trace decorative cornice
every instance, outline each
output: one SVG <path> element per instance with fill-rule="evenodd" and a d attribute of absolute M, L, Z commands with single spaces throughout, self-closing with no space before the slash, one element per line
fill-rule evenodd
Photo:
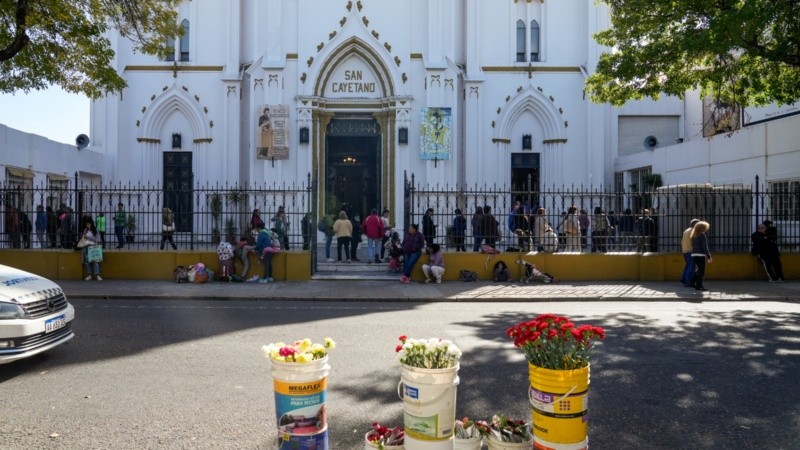
<path fill-rule="evenodd" d="M 563 66 L 535 66 L 531 67 L 527 66 L 483 66 L 482 70 L 486 72 L 563 72 L 574 73 L 572 72 L 580 73 L 581 71 L 579 67 Z"/>
<path fill-rule="evenodd" d="M 423 60 L 423 54 L 421 53 L 411 53 L 410 55 L 410 59 L 413 60 Z"/>
<path fill-rule="evenodd" d="M 494 143 L 501 143 L 510 144 L 511 142 L 511 140 L 506 138 L 493 138 L 492 141 Z"/>
<path fill-rule="evenodd" d="M 143 143 L 147 143 L 160 144 L 161 142 L 161 140 L 160 139 L 150 138 L 146 138 L 138 137 L 137 140 L 137 142 Z"/>
<path fill-rule="evenodd" d="M 202 143 L 210 143 L 212 142 L 212 138 L 201 138 L 197 139 L 194 139 L 193 142 L 197 144 Z"/>
<path fill-rule="evenodd" d="M 562 139 L 547 139 L 542 141 L 543 144 L 551 144 L 566 143 L 568 139 L 564 138 Z"/>
<path fill-rule="evenodd" d="M 165 66 L 132 65 L 130 66 L 125 66 L 124 71 L 163 71 L 167 72 L 176 70 L 179 71 L 197 71 L 220 72 L 224 70 L 224 66 L 193 66 L 189 65 L 173 66 Z"/>
<path fill-rule="evenodd" d="M 297 53 L 287 53 L 286 56 L 286 60 L 295 60 L 299 59 L 299 57 Z"/>

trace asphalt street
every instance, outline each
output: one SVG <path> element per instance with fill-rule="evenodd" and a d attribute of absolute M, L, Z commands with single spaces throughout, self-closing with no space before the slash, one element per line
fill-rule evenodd
<path fill-rule="evenodd" d="M 526 362 L 503 335 L 508 326 L 546 312 L 569 315 L 576 322 L 606 327 L 608 337 L 596 348 L 591 369 L 589 436 L 591 449 L 675 449 L 800 448 L 800 304 L 787 302 L 665 301 L 510 303 L 478 302 L 396 303 L 334 302 L 83 299 L 72 296 L 77 315 L 74 325 L 76 336 L 71 342 L 39 357 L 0 366 L 0 449 L 164 448 L 243 449 L 275 449 L 276 437 L 270 363 L 258 353 L 262 344 L 308 337 L 317 341 L 330 336 L 339 344 L 330 357 L 328 412 L 331 449 L 358 450 L 372 422 L 402 424 L 402 406 L 395 390 L 401 374 L 394 352 L 398 336 L 451 338 L 463 351 L 456 415 L 485 419 L 498 412 L 529 419 Z"/>

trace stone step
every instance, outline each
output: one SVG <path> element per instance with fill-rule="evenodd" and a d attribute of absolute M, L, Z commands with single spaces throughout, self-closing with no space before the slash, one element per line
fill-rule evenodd
<path fill-rule="evenodd" d="M 385 272 L 318 272 L 312 276 L 312 280 L 327 280 L 331 281 L 342 280 L 354 280 L 363 281 L 367 280 L 374 281 L 386 281 L 399 282 L 401 274 L 392 274 Z"/>
<path fill-rule="evenodd" d="M 355 262 L 347 263 L 345 262 L 337 263 L 317 262 L 317 272 L 333 272 L 342 273 L 353 272 L 376 273 L 388 272 L 388 264 L 384 263 L 374 264 L 370 264 Z"/>

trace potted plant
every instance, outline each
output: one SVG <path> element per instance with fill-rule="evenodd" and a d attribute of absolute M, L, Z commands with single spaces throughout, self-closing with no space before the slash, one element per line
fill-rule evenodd
<path fill-rule="evenodd" d="M 495 414 L 489 423 L 481 421 L 476 422 L 476 426 L 481 434 L 487 436 L 487 444 L 489 450 L 513 450 L 532 449 L 534 436 L 531 433 L 531 425 L 523 420 L 512 419 L 502 414 Z"/>
<path fill-rule="evenodd" d="M 222 197 L 219 193 L 215 192 L 209 196 L 209 205 L 212 218 L 212 234 L 211 238 L 212 244 L 218 244 L 220 241 L 220 220 L 222 212 Z"/>
<path fill-rule="evenodd" d="M 549 314 L 543 314 L 530 321 L 518 323 L 507 330 L 507 335 L 524 354 L 529 364 L 529 378 L 532 384 L 528 393 L 533 411 L 534 438 L 545 447 L 548 443 L 565 444 L 580 444 L 586 440 L 587 422 L 585 418 L 587 410 L 589 381 L 589 360 L 593 341 L 603 339 L 606 333 L 602 328 L 590 325 L 577 326 L 566 317 Z"/>
<path fill-rule="evenodd" d="M 401 427 L 395 427 L 391 428 L 386 426 L 381 425 L 375 421 L 372 426 L 372 430 L 365 434 L 365 441 L 364 450 L 404 450 L 404 432 Z"/>
<path fill-rule="evenodd" d="M 234 246 L 236 243 L 236 236 L 237 228 L 235 222 L 235 217 L 228 217 L 225 222 L 225 227 L 226 241 Z"/>
<path fill-rule="evenodd" d="M 455 421 L 454 444 L 454 450 L 480 450 L 482 446 L 482 442 L 483 436 L 480 429 L 477 427 L 475 422 L 466 417 Z"/>
<path fill-rule="evenodd" d="M 126 216 L 125 223 L 124 227 L 126 232 L 125 239 L 126 243 L 133 243 L 135 240 L 134 235 L 137 228 L 137 222 L 136 217 L 132 214 L 127 214 Z"/>

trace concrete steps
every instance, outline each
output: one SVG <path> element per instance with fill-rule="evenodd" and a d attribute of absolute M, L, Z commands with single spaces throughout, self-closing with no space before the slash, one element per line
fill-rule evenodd
<path fill-rule="evenodd" d="M 369 264 L 362 262 L 338 262 L 340 263 L 317 262 L 317 272 L 312 276 L 312 280 L 378 280 L 395 281 L 399 280 L 400 274 L 389 273 L 387 263 Z"/>

